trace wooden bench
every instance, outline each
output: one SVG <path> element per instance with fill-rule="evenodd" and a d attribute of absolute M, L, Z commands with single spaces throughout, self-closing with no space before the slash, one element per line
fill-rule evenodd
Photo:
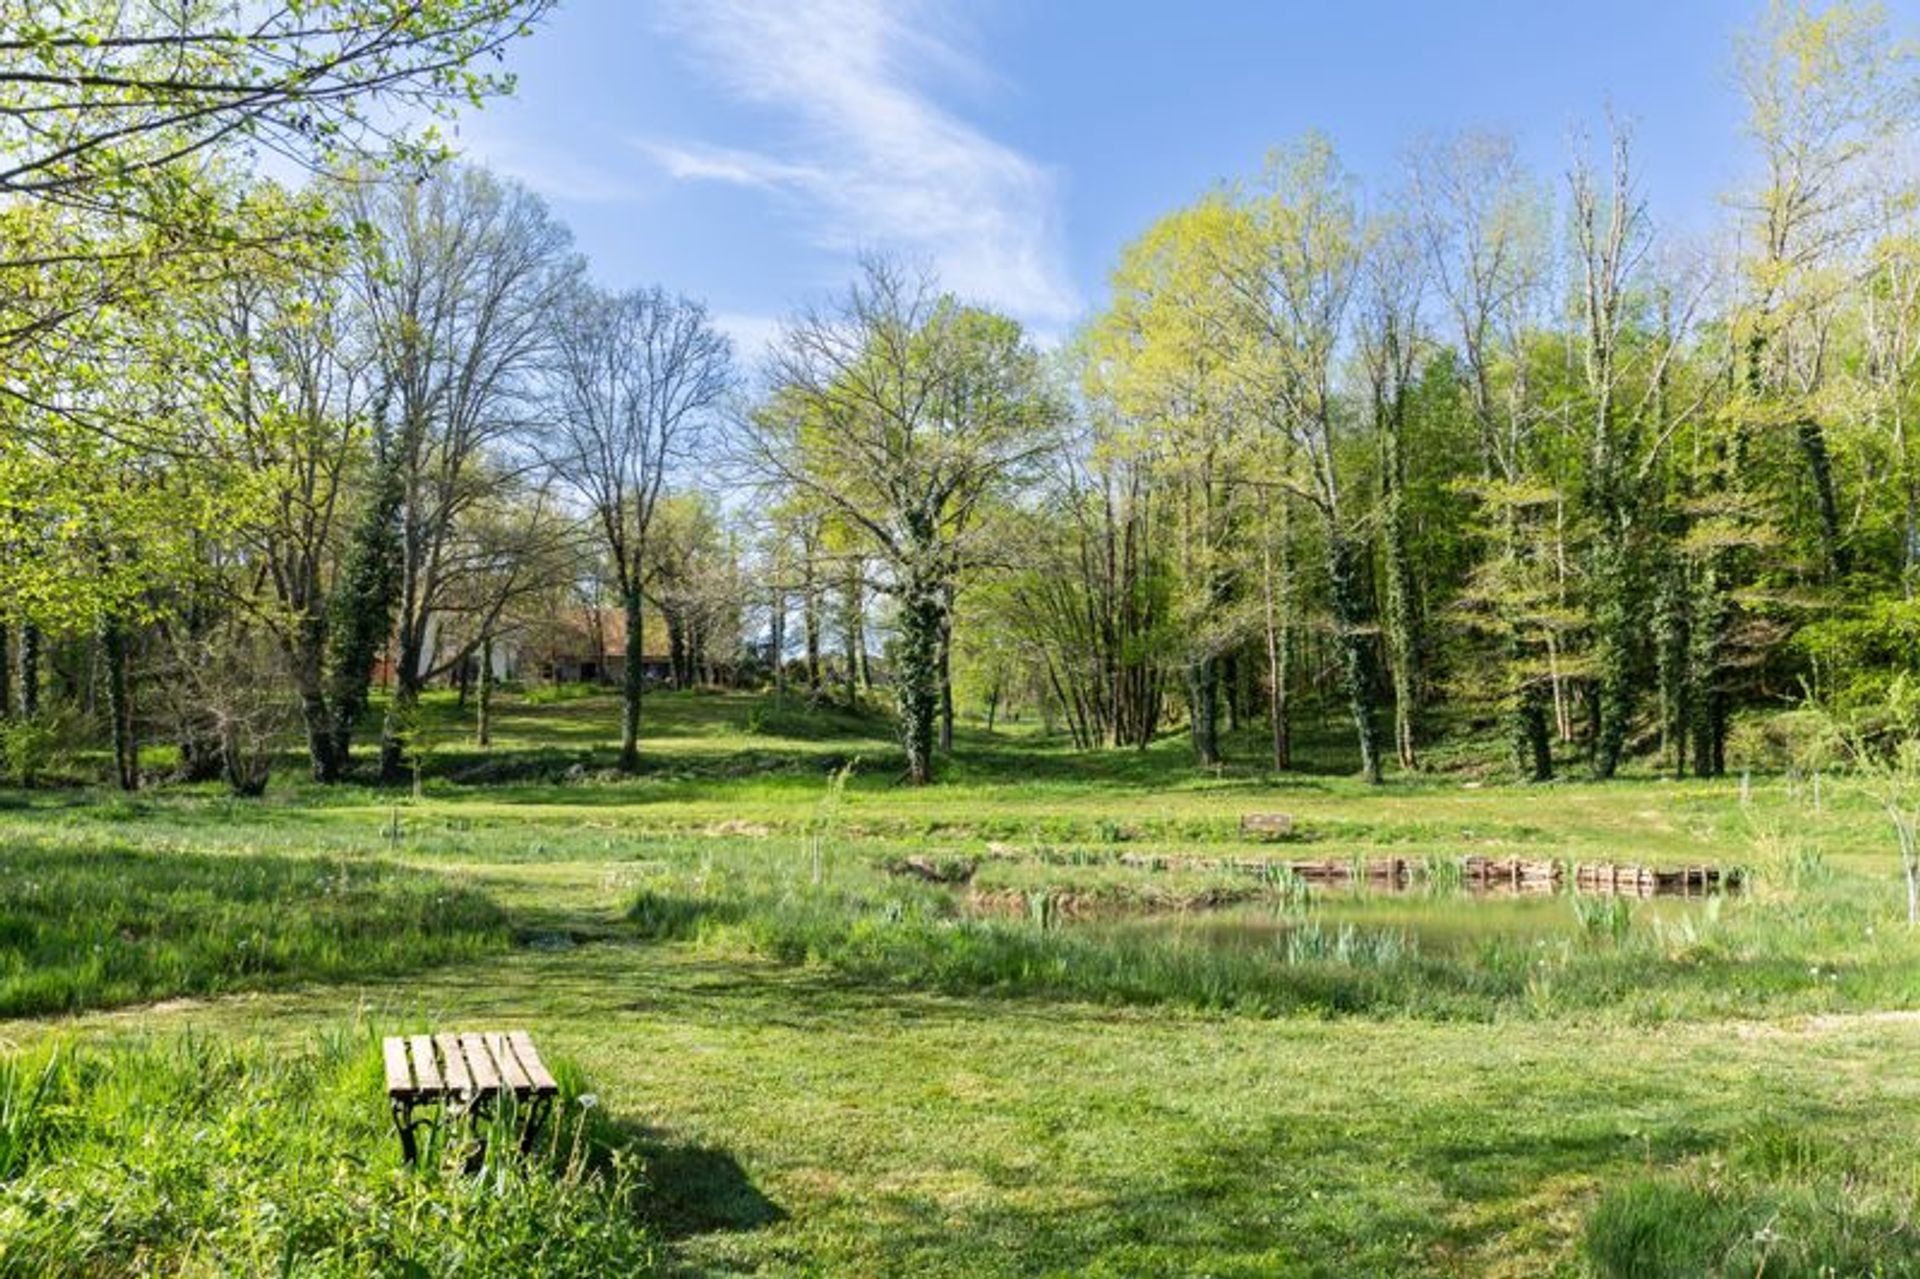
<path fill-rule="evenodd" d="M 413 1117 L 416 1107 L 435 1106 L 447 1117 L 467 1116 L 480 1121 L 496 1111 L 503 1097 L 527 1108 L 522 1148 L 529 1148 L 559 1089 L 525 1031 L 444 1033 L 385 1038 L 383 1042 L 387 1095 L 407 1163 L 417 1161 L 416 1130 L 432 1120 Z"/>

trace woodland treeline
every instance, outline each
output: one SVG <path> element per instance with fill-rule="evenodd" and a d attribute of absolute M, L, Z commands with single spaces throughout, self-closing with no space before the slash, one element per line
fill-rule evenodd
<path fill-rule="evenodd" d="M 89 4 L 0 40 L 0 763 L 27 781 L 64 742 L 98 740 L 120 786 L 137 787 L 165 742 L 170 769 L 256 793 L 296 740 L 315 779 L 407 776 L 427 749 L 417 708 L 427 686 L 455 682 L 485 744 L 497 652 L 535 653 L 563 619 L 622 635 L 621 768 L 642 766 L 649 636 L 664 636 L 673 684 L 728 680 L 893 706 L 913 780 L 932 778 L 960 714 L 1039 717 L 1085 749 L 1134 748 L 1179 730 L 1205 765 L 1255 725 L 1272 768 L 1292 768 L 1296 725 L 1336 706 L 1367 778 L 1419 767 L 1436 742 L 1497 741 L 1520 778 L 1611 774 L 1633 759 L 1676 775 L 1721 773 L 1735 714 L 1801 702 L 1868 707 L 1889 697 L 1920 654 L 1920 489 L 1906 416 L 1920 387 L 1920 188 L 1913 164 L 1919 67 L 1876 7 L 1770 8 L 1733 51 L 1750 178 L 1708 233 L 1665 235 L 1649 215 L 1627 122 L 1572 138 L 1560 172 L 1530 171 L 1512 139 L 1490 131 L 1410 140 L 1403 174 L 1364 186 L 1317 135 L 1162 217 L 1121 253 L 1107 303 L 1067 340 L 1044 349 L 1011 317 L 949 294 L 918 264 L 869 257 L 845 291 L 794 313 L 763 359 L 735 351 L 700 302 L 657 289 L 604 290 L 536 195 L 371 123 L 498 93 L 506 83 L 467 69 L 536 22 L 543 4 L 447 0 L 394 28 L 380 5 L 342 0 L 170 21 Z M 313 171 L 296 187 L 257 176 L 265 150 Z M 353 751 L 376 706 L 379 741 Z"/>

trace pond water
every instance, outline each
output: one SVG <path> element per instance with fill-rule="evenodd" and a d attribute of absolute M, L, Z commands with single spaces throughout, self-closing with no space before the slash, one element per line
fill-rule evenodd
<path fill-rule="evenodd" d="M 1290 910 L 1268 905 L 1086 918 L 1061 925 L 1111 936 L 1158 937 L 1221 948 L 1267 948 L 1285 944 L 1290 933 L 1315 925 L 1327 934 L 1349 927 L 1359 932 L 1401 934 L 1423 953 L 1442 954 L 1476 950 L 1490 941 L 1524 945 L 1577 936 L 1592 929 L 1608 931 L 1616 924 L 1632 932 L 1679 927 L 1725 908 L 1724 898 L 1708 897 L 1601 898 L 1563 893 L 1505 895 L 1458 892 L 1390 893 L 1362 892 L 1319 893 L 1305 907 Z M 1623 912 L 1623 918 L 1594 917 L 1593 912 Z"/>

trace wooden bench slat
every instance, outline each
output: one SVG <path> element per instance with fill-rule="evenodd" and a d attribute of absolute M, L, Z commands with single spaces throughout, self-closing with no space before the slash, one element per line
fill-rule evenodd
<path fill-rule="evenodd" d="M 460 1035 L 459 1040 L 466 1053 L 467 1067 L 472 1077 L 475 1089 L 480 1092 L 494 1091 L 500 1087 L 499 1073 L 489 1053 L 485 1037 L 480 1034 L 471 1032 Z"/>
<path fill-rule="evenodd" d="M 509 1046 L 506 1034 L 494 1031 L 485 1036 L 492 1057 L 499 1070 L 504 1086 L 513 1090 L 517 1096 L 524 1096 L 532 1091 L 531 1080 Z"/>
<path fill-rule="evenodd" d="M 435 1057 L 432 1040 L 423 1034 L 411 1037 L 408 1041 L 410 1047 L 414 1073 L 419 1091 L 439 1093 L 443 1087 L 442 1079 Z"/>
<path fill-rule="evenodd" d="M 507 1035 L 508 1043 L 537 1093 L 546 1094 L 558 1093 L 558 1085 L 541 1060 L 527 1032 L 515 1031 Z"/>
<path fill-rule="evenodd" d="M 399 1038 L 385 1038 L 383 1042 L 383 1052 L 387 1091 L 391 1094 L 411 1094 L 415 1088 L 407 1057 L 405 1041 Z"/>
<path fill-rule="evenodd" d="M 432 1037 L 439 1049 L 444 1067 L 445 1087 L 450 1091 L 461 1094 L 467 1094 L 473 1092 L 473 1082 L 466 1065 L 462 1048 L 458 1038 L 451 1034 L 439 1034 Z"/>

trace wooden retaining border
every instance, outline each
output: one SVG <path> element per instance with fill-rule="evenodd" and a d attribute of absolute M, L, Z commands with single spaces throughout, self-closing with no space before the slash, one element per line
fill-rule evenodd
<path fill-rule="evenodd" d="M 1742 874 L 1738 869 L 1699 865 L 1663 870 L 1645 866 L 1608 863 L 1577 864 L 1574 869 L 1574 886 L 1578 892 L 1642 896 L 1701 896 L 1737 888 L 1742 884 Z"/>

